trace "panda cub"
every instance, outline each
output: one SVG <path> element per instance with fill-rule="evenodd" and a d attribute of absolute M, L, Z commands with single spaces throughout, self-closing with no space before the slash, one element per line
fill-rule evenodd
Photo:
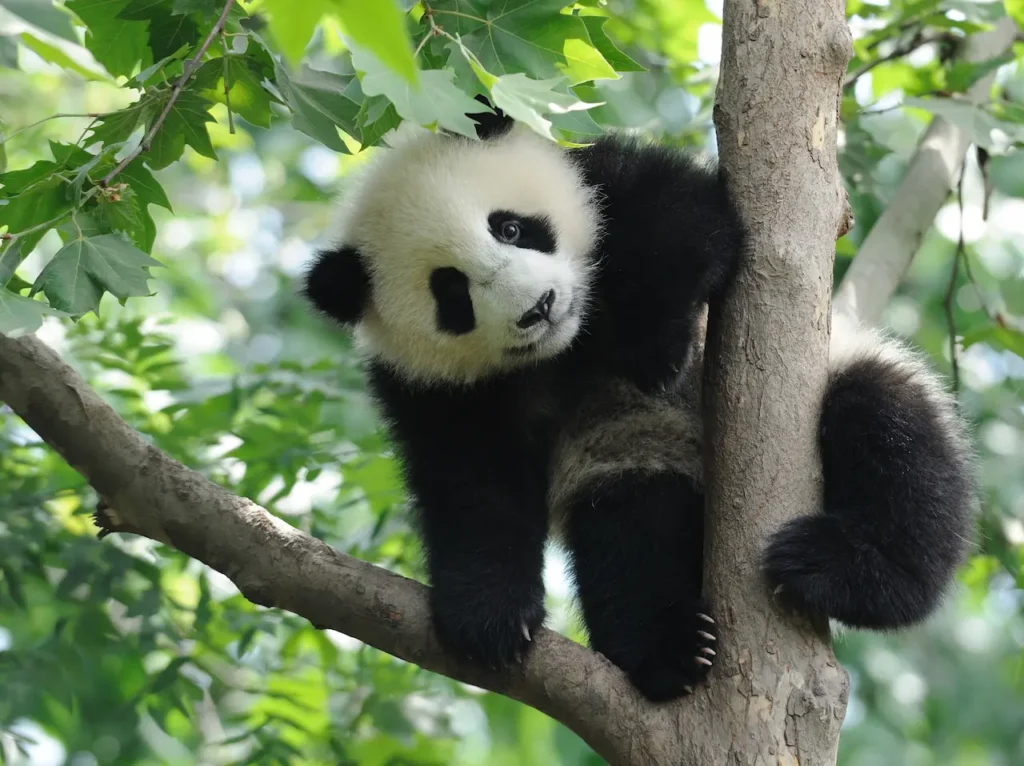
<path fill-rule="evenodd" d="M 366 363 L 368 382 L 400 457 L 425 547 L 433 621 L 440 641 L 450 654 L 496 669 L 521 661 L 544 617 L 542 574 L 545 541 L 553 528 L 566 547 L 591 646 L 624 670 L 641 693 L 655 702 L 679 697 L 705 676 L 715 657 L 716 625 L 702 596 L 703 515 L 700 400 L 704 309 L 709 299 L 728 284 L 744 245 L 743 229 L 717 170 L 680 152 L 613 135 L 581 149 L 563 149 L 499 114 L 478 120 L 481 141 L 409 128 L 352 180 L 340 211 L 340 242 L 315 256 L 303 290 L 316 309 L 354 330 Z M 918 622 L 936 607 L 966 549 L 974 492 L 969 449 L 953 403 L 929 368 L 902 346 L 836 318 L 833 322 L 828 389 L 821 406 L 819 446 L 824 476 L 823 512 L 794 520 L 772 538 L 764 560 L 769 581 L 797 607 L 859 627 L 887 629 Z"/>

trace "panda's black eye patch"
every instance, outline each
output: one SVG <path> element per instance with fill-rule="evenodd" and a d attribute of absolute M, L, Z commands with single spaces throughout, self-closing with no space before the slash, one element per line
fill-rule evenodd
<path fill-rule="evenodd" d="M 552 254 L 557 248 L 555 233 L 549 220 L 543 216 L 522 215 L 508 211 L 500 210 L 491 213 L 488 217 L 488 225 L 493 236 L 500 241 L 521 248 Z"/>
<path fill-rule="evenodd" d="M 475 317 L 471 298 L 469 294 L 469 281 L 464 273 L 453 267 L 441 267 L 433 270 L 430 276 L 430 288 L 436 304 L 436 321 L 438 331 L 459 336 L 475 329 Z"/>

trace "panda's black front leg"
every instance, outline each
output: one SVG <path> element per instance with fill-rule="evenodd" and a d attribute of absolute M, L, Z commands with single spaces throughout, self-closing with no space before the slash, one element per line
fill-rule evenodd
<path fill-rule="evenodd" d="M 429 474 L 415 487 L 431 585 L 430 602 L 435 629 L 442 645 L 450 655 L 498 670 L 523 660 L 545 616 L 542 574 L 544 544 L 547 534 L 547 515 L 542 494 L 513 472 L 523 464 L 493 455 L 490 463 L 466 456 L 460 465 L 434 463 Z"/>
<path fill-rule="evenodd" d="M 547 508 L 545 500 L 547 456 L 530 441 L 514 402 L 516 390 L 504 382 L 466 387 L 411 385 L 382 365 L 369 366 L 371 386 L 390 425 L 390 434 L 401 458 L 406 483 L 417 513 L 431 588 L 429 596 L 434 626 L 443 648 L 454 657 L 497 669 L 523 658 L 545 616 L 543 601 L 543 552 L 548 530 Z"/>
<path fill-rule="evenodd" d="M 716 654 L 717 627 L 702 597 L 703 499 L 688 478 L 678 473 L 646 474 L 628 473 L 579 494 L 570 507 L 566 531 L 579 596 L 592 647 L 623 669 L 640 692 L 653 701 L 666 701 L 690 692 L 711 668 Z"/>

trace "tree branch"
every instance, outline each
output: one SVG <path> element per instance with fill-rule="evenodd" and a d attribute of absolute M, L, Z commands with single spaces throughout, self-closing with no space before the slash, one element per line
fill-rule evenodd
<path fill-rule="evenodd" d="M 927 36 L 920 30 L 902 44 L 897 44 L 890 53 L 865 63 L 848 75 L 843 82 L 844 90 L 854 85 L 858 79 L 868 73 L 876 67 L 886 62 L 909 55 L 918 49 L 926 45 L 952 39 L 954 37 L 948 32 L 942 32 Z"/>
<path fill-rule="evenodd" d="M 135 149 L 122 159 L 100 182 L 100 186 L 105 187 L 126 167 L 144 151 L 148 151 L 154 137 L 164 123 L 168 114 L 194 72 L 200 66 L 202 58 L 215 38 L 219 35 L 225 24 L 231 8 L 236 0 L 227 0 L 217 21 L 194 56 L 185 63 L 181 76 L 173 88 L 163 110 Z"/>
<path fill-rule="evenodd" d="M 0 398 L 73 467 L 86 478 L 110 506 L 98 514 L 100 522 L 118 531 L 142 535 L 172 546 L 229 577 L 248 600 L 261 605 L 289 610 L 320 628 L 334 629 L 425 669 L 511 697 L 544 712 L 579 734 L 595 751 L 614 764 L 679 763 L 684 747 L 694 747 L 702 716 L 688 700 L 656 707 L 637 694 L 622 672 L 602 656 L 548 629 L 541 630 L 519 675 L 503 676 L 454 662 L 442 652 L 432 630 L 424 585 L 344 554 L 294 528 L 247 499 L 237 497 L 159 451 L 125 423 L 55 352 L 33 336 L 13 340 L 0 334 Z"/>
<path fill-rule="evenodd" d="M 877 323 L 896 289 L 954 184 L 971 141 L 967 133 L 943 117 L 935 116 L 923 136 L 892 199 L 862 244 L 834 298 L 835 308 L 868 323 Z M 1017 24 L 1008 16 L 1001 19 L 991 30 L 973 35 L 965 42 L 964 59 L 978 63 L 998 57 L 1011 47 L 1018 33 Z M 986 103 L 996 72 L 992 71 L 972 85 L 966 96 L 976 103 Z"/>

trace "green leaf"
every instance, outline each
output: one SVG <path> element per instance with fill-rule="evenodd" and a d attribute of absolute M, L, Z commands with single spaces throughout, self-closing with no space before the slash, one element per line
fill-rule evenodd
<path fill-rule="evenodd" d="M 547 119 L 543 115 L 553 113 L 565 115 L 574 112 L 592 108 L 600 104 L 582 102 L 574 96 L 555 91 L 554 87 L 563 81 L 557 78 L 541 81 L 531 79 L 521 74 L 500 76 L 491 88 L 494 105 L 515 119 L 528 125 L 543 135 L 553 138 L 551 131 L 552 121 Z"/>
<path fill-rule="evenodd" d="M 148 43 L 155 61 L 172 55 L 183 46 L 191 46 L 199 40 L 198 28 L 190 16 L 173 13 L 170 6 L 166 0 L 131 0 L 125 8 L 119 12 L 118 18 L 131 21 L 148 21 Z"/>
<path fill-rule="evenodd" d="M 0 242 L 0 284 L 0 288 L 4 287 L 12 280 L 15 271 L 25 256 L 21 241 L 14 241 L 6 241 Z"/>
<path fill-rule="evenodd" d="M 223 3 L 219 0 L 173 0 L 172 11 L 179 14 L 196 13 L 200 13 L 209 16 L 217 15 L 223 7 Z"/>
<path fill-rule="evenodd" d="M 375 0 L 371 4 L 361 0 L 332 0 L 346 33 L 356 43 L 371 52 L 393 71 L 409 82 L 415 82 L 417 70 L 410 41 L 406 32 L 404 15 L 393 0 Z"/>
<path fill-rule="evenodd" d="M 263 74 L 261 65 L 248 55 L 230 54 L 205 62 L 196 73 L 196 88 L 202 90 L 204 96 L 213 101 L 224 103 L 230 102 L 230 108 L 252 124 L 264 127 L 270 127 L 272 115 L 270 93 L 262 87 Z M 224 93 L 225 76 L 230 86 L 226 100 Z"/>
<path fill-rule="evenodd" d="M 51 0 L 0 0 L 0 6 L 29 24 L 39 29 L 78 45 L 78 41 L 70 16 L 61 9 L 55 6 Z"/>
<path fill-rule="evenodd" d="M 947 75 L 947 84 L 948 90 L 956 92 L 964 92 L 976 82 L 995 69 L 1014 60 L 1014 56 L 1010 51 L 986 61 L 976 63 L 963 60 L 956 61 L 950 69 Z"/>
<path fill-rule="evenodd" d="M 58 48 L 43 41 L 28 33 L 19 35 L 22 43 L 45 61 L 52 63 L 65 69 L 76 72 L 88 80 L 114 84 L 113 78 L 101 71 L 95 71 L 84 66 L 75 61 Z"/>
<path fill-rule="evenodd" d="M 21 296 L 4 288 L 0 288 L 0 334 L 10 335 L 16 332 L 23 333 L 31 333 L 40 328 L 44 315 L 62 315 L 62 313 L 48 306 L 41 301 Z"/>
<path fill-rule="evenodd" d="M 1005 12 L 1017 23 L 1018 27 L 1024 27 L 1024 0 L 1004 0 Z"/>
<path fill-rule="evenodd" d="M 613 43 L 604 30 L 604 24 L 608 21 L 607 17 L 592 15 L 580 15 L 593 44 L 612 68 L 617 72 L 638 72 L 647 70 L 624 53 Z"/>
<path fill-rule="evenodd" d="M 9 594 L 11 598 L 20 608 L 25 609 L 27 605 L 24 596 L 19 577 L 15 570 L 8 566 L 0 563 L 0 571 L 3 575 L 3 579 L 6 585 Z"/>
<path fill-rule="evenodd" d="M 171 0 L 129 0 L 126 8 L 120 11 L 119 15 L 123 18 L 148 20 L 151 14 L 160 11 L 171 12 Z"/>
<path fill-rule="evenodd" d="M 1013 328 L 993 324 L 977 328 L 964 334 L 962 343 L 964 349 L 979 342 L 983 342 L 994 348 L 1008 350 L 1024 359 L 1024 333 Z"/>
<path fill-rule="evenodd" d="M 1001 296 L 1009 311 L 1019 316 L 1024 315 L 1024 278 L 1018 277 L 1000 281 L 999 288 Z"/>
<path fill-rule="evenodd" d="M 295 128 L 335 150 L 344 153 L 350 153 L 337 131 L 338 126 L 350 135 L 356 134 L 356 122 L 364 97 L 359 82 L 354 75 L 342 75 L 312 69 L 304 65 L 297 74 L 291 75 L 282 65 L 275 68 L 276 84 L 292 113 L 292 121 Z"/>
<path fill-rule="evenodd" d="M 164 191 L 152 174 L 142 163 L 142 158 L 136 158 L 124 168 L 116 178 L 122 182 L 127 182 L 135 192 L 140 202 L 145 205 L 155 204 L 172 211 L 171 204 Z"/>
<path fill-rule="evenodd" d="M 409 83 L 384 66 L 372 53 L 358 48 L 352 48 L 352 61 L 357 70 L 364 73 L 361 82 L 363 92 L 371 96 L 384 95 L 393 103 L 398 114 L 404 118 L 425 126 L 436 126 L 476 139 L 475 124 L 466 114 L 490 111 L 486 106 L 475 100 L 457 87 L 452 81 L 454 73 L 450 70 L 427 70 L 422 72 L 415 85 Z"/>
<path fill-rule="evenodd" d="M 127 165 L 116 178 L 117 182 L 127 184 L 129 189 L 134 195 L 137 211 L 142 233 L 133 235 L 133 239 L 140 248 L 147 253 L 151 252 L 156 235 L 156 226 L 151 215 L 148 211 L 148 205 L 155 204 L 172 211 L 171 205 L 163 189 L 143 163 L 145 158 L 139 157 Z"/>
<path fill-rule="evenodd" d="M 7 36 L 0 36 L 0 68 L 16 69 L 18 65 L 18 48 L 14 38 Z"/>
<path fill-rule="evenodd" d="M 356 127 L 358 131 L 362 148 L 376 145 L 385 134 L 401 124 L 401 118 L 389 100 L 382 96 L 374 96 L 364 100 L 357 119 Z"/>
<path fill-rule="evenodd" d="M 122 232 L 128 236 L 138 248 L 147 253 L 152 248 L 152 243 L 148 238 L 148 233 L 142 219 L 141 211 L 137 196 L 131 188 L 123 189 L 117 196 L 102 196 L 98 203 L 95 210 L 91 211 L 106 228 L 113 232 Z"/>
<path fill-rule="evenodd" d="M 143 67 L 149 66 L 153 61 L 147 42 L 147 28 L 146 23 L 122 19 L 118 16 L 128 4 L 128 0 L 68 0 L 66 7 L 74 12 L 86 25 L 88 29 L 85 39 L 85 45 L 95 58 L 113 75 L 130 76 L 137 64 L 141 63 Z"/>
<path fill-rule="evenodd" d="M 973 103 L 957 99 L 947 98 L 938 98 L 922 99 L 909 97 L 904 99 L 904 106 L 923 109 L 948 120 L 968 133 L 973 142 L 988 149 L 992 148 L 1002 142 L 997 138 L 1004 133 L 1012 142 L 1024 136 L 1024 129 L 1017 125 L 998 119 Z"/>
<path fill-rule="evenodd" d="M 270 13 L 269 25 L 272 36 L 290 63 L 294 66 L 300 61 L 320 19 L 334 9 L 330 0 L 303 0 L 299 3 L 294 0 L 264 0 L 263 5 Z"/>
<path fill-rule="evenodd" d="M 8 290 L 16 293 L 20 293 L 27 289 L 31 289 L 31 283 L 28 282 L 20 277 L 20 276 L 16 274 L 11 277 L 6 286 Z"/>
<path fill-rule="evenodd" d="M 129 139 L 140 123 L 148 123 L 155 119 L 162 107 L 158 98 L 147 93 L 138 101 L 126 108 L 116 112 L 108 113 L 98 118 L 92 129 L 90 140 L 99 140 L 105 145 L 125 142 Z"/>
<path fill-rule="evenodd" d="M 97 236 L 76 238 L 63 247 L 43 269 L 32 288 L 34 292 L 42 291 L 48 298 L 52 306 L 74 316 L 82 315 L 90 311 L 97 312 L 104 291 L 110 292 L 122 301 L 130 297 L 142 297 L 151 294 L 148 285 L 149 269 L 160 264 L 133 245 L 122 234 L 104 234 Z"/>
<path fill-rule="evenodd" d="M 63 143 L 58 141 L 50 140 L 48 146 L 57 164 L 57 169 L 63 169 L 70 165 L 80 165 L 90 160 L 94 155 L 76 144 Z"/>
<path fill-rule="evenodd" d="M 164 121 L 154 136 L 149 150 L 146 154 L 147 165 L 153 169 L 162 169 L 180 158 L 186 145 L 190 146 L 200 155 L 217 160 L 205 123 L 215 121 L 208 111 L 211 103 L 193 91 L 186 90 L 181 92 L 173 104 Z M 148 132 L 156 118 L 147 125 Z"/>
<path fill-rule="evenodd" d="M 0 175 L 0 199 L 11 197 L 24 191 L 33 185 L 47 178 L 60 168 L 58 163 L 50 160 L 39 160 L 29 167 L 18 171 L 11 171 Z"/>
<path fill-rule="evenodd" d="M 1006 15 L 1006 8 L 997 0 L 944 0 L 938 5 L 941 11 L 955 10 L 961 12 L 969 21 L 987 23 L 993 23 Z"/>
<path fill-rule="evenodd" d="M 1020 198 L 1024 197 L 1024 151 L 1017 149 L 1005 155 L 990 156 L 987 170 L 989 178 L 995 189 L 1006 195 Z"/>
<path fill-rule="evenodd" d="M 55 177 L 51 177 L 14 196 L 6 198 L 7 205 L 0 205 L 0 228 L 7 226 L 8 233 L 17 234 L 42 225 L 39 230 L 21 236 L 20 240 L 26 252 L 30 251 L 51 227 L 43 225 L 67 211 L 69 207 L 62 181 Z"/>
<path fill-rule="evenodd" d="M 455 34 L 488 71 L 500 74 L 522 73 L 538 79 L 550 78 L 559 74 L 565 75 L 572 84 L 598 79 L 617 79 L 616 72 L 592 42 L 586 24 L 580 16 L 559 13 L 569 3 L 564 0 L 507 0 L 499 4 L 476 0 L 442 0 L 431 4 L 435 19 L 450 33 Z"/>

